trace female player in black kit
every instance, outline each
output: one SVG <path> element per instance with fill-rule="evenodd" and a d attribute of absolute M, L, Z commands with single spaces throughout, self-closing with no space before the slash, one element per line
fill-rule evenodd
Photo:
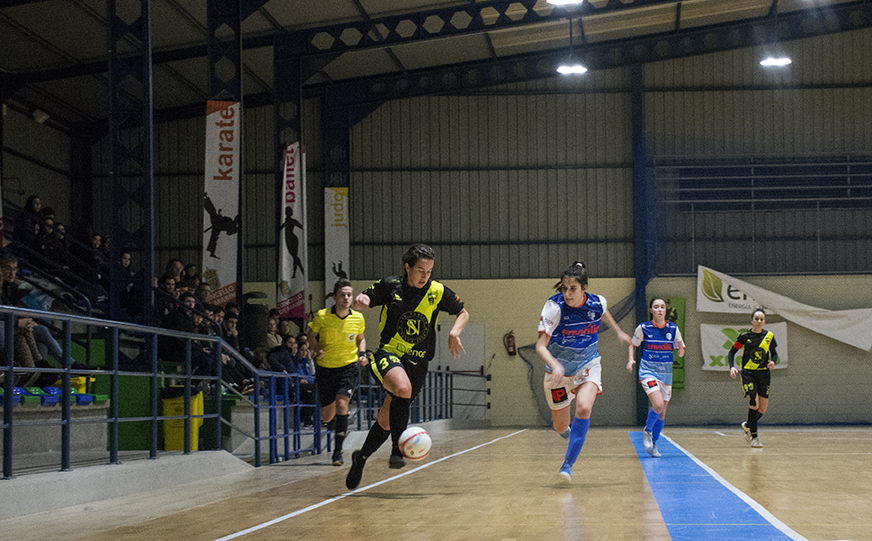
<path fill-rule="evenodd" d="M 351 491 L 359 485 L 366 460 L 391 436 L 392 451 L 389 461 L 390 468 L 400 468 L 406 465 L 398 446 L 400 435 L 408 426 L 411 403 L 421 390 L 426 377 L 429 362 L 435 354 L 436 336 L 435 328 L 438 312 L 443 311 L 457 317 L 449 334 L 448 346 L 453 358 L 457 358 L 464 350 L 459 337 L 466 325 L 469 315 L 459 298 L 448 288 L 430 278 L 434 264 L 435 252 L 431 247 L 423 244 L 415 244 L 406 251 L 402 258 L 404 276 L 386 278 L 377 282 L 356 297 L 354 308 L 361 311 L 372 306 L 383 305 L 380 323 L 380 345 L 369 366 L 388 394 L 378 416 L 378 422 L 373 424 L 361 449 L 352 452 L 352 463 L 346 478 L 346 486 Z"/>
<path fill-rule="evenodd" d="M 741 424 L 746 440 L 755 448 L 762 448 L 757 431 L 757 422 L 767 409 L 768 405 L 771 376 L 770 370 L 774 368 L 777 360 L 776 341 L 773 333 L 764 329 L 765 321 L 765 311 L 759 308 L 752 313 L 752 329 L 738 337 L 735 343 L 728 353 L 730 376 L 735 379 L 739 371 L 734 362 L 735 355 L 738 350 L 744 348 L 741 367 L 744 396 L 748 397 L 749 403 L 748 420 Z"/>

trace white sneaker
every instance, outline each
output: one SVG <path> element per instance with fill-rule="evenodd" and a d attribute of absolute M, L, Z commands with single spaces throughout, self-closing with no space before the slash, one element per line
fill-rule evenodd
<path fill-rule="evenodd" d="M 656 448 L 656 445 L 650 453 L 653 458 L 659 458 L 662 456 Z"/>
<path fill-rule="evenodd" d="M 751 447 L 754 448 L 762 448 L 763 446 L 761 442 L 760 443 L 759 438 L 756 437 L 751 440 Z"/>
<path fill-rule="evenodd" d="M 750 429 L 746 427 L 746 422 L 742 422 L 741 427 L 744 433 L 744 436 L 747 442 L 751 443 L 752 441 L 751 433 Z"/>
<path fill-rule="evenodd" d="M 653 440 L 653 436 L 652 432 L 643 429 L 643 445 L 645 449 L 649 454 L 653 456 L 654 450 Z"/>

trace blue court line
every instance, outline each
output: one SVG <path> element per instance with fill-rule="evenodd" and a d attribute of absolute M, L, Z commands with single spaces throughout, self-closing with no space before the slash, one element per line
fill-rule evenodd
<path fill-rule="evenodd" d="M 653 492 L 672 540 L 781 540 L 808 541 L 804 537 L 789 528 L 759 504 L 729 483 L 714 471 L 666 436 L 660 436 L 657 446 L 662 458 L 652 458 L 644 449 L 641 431 L 630 431 L 629 435 L 639 457 L 649 485 Z"/>

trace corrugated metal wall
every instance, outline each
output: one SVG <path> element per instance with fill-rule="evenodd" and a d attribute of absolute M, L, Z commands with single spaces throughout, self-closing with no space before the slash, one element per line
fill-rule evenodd
<path fill-rule="evenodd" d="M 387 102 L 352 130 L 352 176 L 350 189 L 352 229 L 352 271 L 355 277 L 375 277 L 398 271 L 400 255 L 410 242 L 428 242 L 439 250 L 439 276 L 443 278 L 518 278 L 555 276 L 576 258 L 588 261 L 595 276 L 632 276 L 631 133 L 628 92 L 610 90 L 567 93 L 565 81 L 554 80 L 550 87 L 539 82 L 540 89 L 507 88 L 495 90 L 493 95 L 459 96 L 432 96 Z"/>
<path fill-rule="evenodd" d="M 588 261 L 593 277 L 633 277 L 633 210 L 629 71 L 620 69 L 590 72 L 580 79 L 560 77 L 495 87 L 467 95 L 429 96 L 386 102 L 352 129 L 351 221 L 352 231 L 351 274 L 356 279 L 368 279 L 399 271 L 399 256 L 410 242 L 434 243 L 440 254 L 440 278 L 552 278 L 576 257 Z M 707 156 L 845 154 L 868 152 L 872 133 L 872 31 L 864 30 L 783 44 L 795 62 L 778 76 L 758 66 L 761 50 L 749 49 L 645 65 L 645 123 L 650 156 Z M 821 264 L 802 266 L 812 252 L 833 271 L 869 266 L 863 254 L 870 252 L 851 224 L 872 222 L 864 211 L 844 210 L 815 216 L 816 229 L 808 231 L 808 210 L 787 217 L 771 211 L 752 220 L 721 213 L 682 217 L 675 229 L 680 238 L 665 250 L 666 257 L 692 262 L 695 253 L 736 253 L 749 230 L 726 231 L 756 222 L 789 257 L 777 265 L 778 271 L 820 272 Z M 202 190 L 204 125 L 202 119 L 173 121 L 156 126 L 155 143 L 158 264 L 163 265 L 169 258 L 199 261 L 202 221 L 198 208 Z M 274 176 L 272 107 L 246 109 L 245 280 L 272 281 L 275 270 Z M 308 173 L 309 277 L 323 279 L 323 225 L 324 138 L 321 100 L 306 100 L 303 117 Z M 105 228 L 109 190 L 98 181 L 94 219 L 97 229 Z M 105 179 L 105 147 L 95 148 L 94 168 Z M 710 236 L 687 237 L 691 229 Z M 756 249 L 768 250 L 764 235 Z M 786 240 L 793 226 L 803 231 Z"/>
<path fill-rule="evenodd" d="M 872 136 L 872 32 L 864 30 L 782 44 L 794 63 L 781 70 L 764 70 L 757 64 L 763 55 L 761 49 L 747 49 L 645 65 L 645 105 L 649 152 L 656 156 L 710 157 L 714 161 L 723 157 L 783 156 L 801 161 L 809 156 L 870 156 Z M 866 224 L 872 223 L 872 210 L 823 201 L 814 209 L 695 212 L 669 210 L 666 229 L 672 242 L 664 243 L 663 266 L 669 273 L 693 273 L 697 263 L 736 273 L 869 272 L 872 241 Z M 859 201 L 852 204 L 869 207 L 871 203 Z"/>
<path fill-rule="evenodd" d="M 22 208 L 30 195 L 39 195 L 43 206 L 52 207 L 56 213 L 56 220 L 68 224 L 70 223 L 70 149 L 68 135 L 44 124 L 39 124 L 30 116 L 25 115 L 10 108 L 6 108 L 3 123 L 4 136 L 3 141 L 3 166 L 2 197 Z"/>
<path fill-rule="evenodd" d="M 202 201 L 204 186 L 205 137 L 205 117 L 159 123 L 155 126 L 154 143 L 156 273 L 160 273 L 168 261 L 175 258 L 201 266 L 203 220 Z M 245 260 L 244 269 L 246 281 L 273 281 L 276 273 L 275 244 L 276 240 L 274 136 L 273 106 L 246 109 L 244 113 L 244 223 Z M 109 214 L 111 191 L 108 181 L 108 142 L 104 140 L 93 149 L 93 165 L 95 173 L 95 192 L 94 226 L 97 231 L 104 231 L 111 223 Z M 307 155 L 311 192 L 323 202 L 323 173 L 323 159 L 316 149 Z M 318 126 L 313 132 L 320 133 L 320 103 L 316 100 L 307 100 L 303 112 L 303 122 L 308 127 Z M 323 275 L 323 248 L 321 262 L 314 261 L 310 252 L 310 267 Z M 311 217 L 315 207 L 321 215 L 319 203 L 310 196 L 309 211 Z M 322 225 L 312 229 L 324 231 Z"/>

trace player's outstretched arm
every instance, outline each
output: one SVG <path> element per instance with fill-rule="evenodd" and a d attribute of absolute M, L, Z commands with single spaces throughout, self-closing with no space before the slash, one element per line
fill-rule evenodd
<path fill-rule="evenodd" d="M 465 349 L 463 347 L 460 339 L 460 335 L 464 330 L 469 318 L 469 312 L 464 308 L 458 313 L 454 324 L 449 334 L 449 348 L 453 359 L 457 359 L 461 353 L 465 353 Z"/>

